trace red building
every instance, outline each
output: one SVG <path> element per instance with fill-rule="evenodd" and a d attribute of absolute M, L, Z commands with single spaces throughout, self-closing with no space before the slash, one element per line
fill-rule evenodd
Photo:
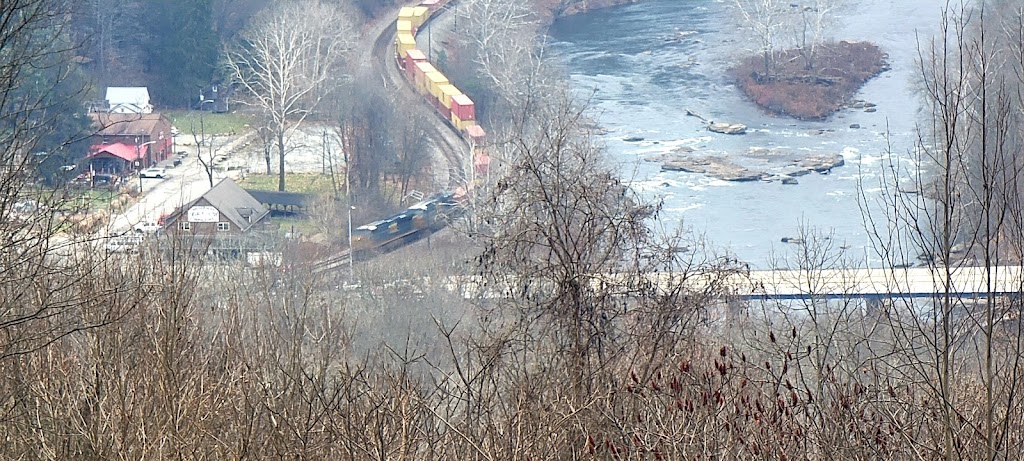
<path fill-rule="evenodd" d="M 173 152 L 172 124 L 169 119 L 158 113 L 139 114 L 131 113 L 90 113 L 96 132 L 93 136 L 89 155 L 90 169 L 95 172 L 123 174 L 128 171 L 146 168 L 170 157 Z"/>

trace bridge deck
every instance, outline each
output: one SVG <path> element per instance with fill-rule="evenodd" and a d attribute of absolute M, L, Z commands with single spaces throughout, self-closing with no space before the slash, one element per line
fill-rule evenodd
<path fill-rule="evenodd" d="M 992 294 L 999 295 L 1020 294 L 1024 289 L 1023 269 L 1019 266 L 998 266 L 990 268 L 976 267 L 950 268 L 948 278 L 944 267 L 933 270 L 929 268 L 863 269 L 809 271 L 779 270 L 751 271 L 748 277 L 736 277 L 728 284 L 738 297 L 745 299 L 804 299 L 815 297 L 830 299 L 873 298 L 928 298 L 947 293 L 970 297 Z"/>

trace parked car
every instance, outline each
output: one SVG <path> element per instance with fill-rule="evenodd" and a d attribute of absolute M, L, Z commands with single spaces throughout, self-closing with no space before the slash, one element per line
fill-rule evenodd
<path fill-rule="evenodd" d="M 155 222 L 147 221 L 136 223 L 133 227 L 134 232 L 142 234 L 149 234 L 156 233 L 163 227 Z"/>
<path fill-rule="evenodd" d="M 146 178 L 165 178 L 167 175 L 166 169 L 161 167 L 151 167 L 143 170 L 139 173 L 141 177 Z"/>

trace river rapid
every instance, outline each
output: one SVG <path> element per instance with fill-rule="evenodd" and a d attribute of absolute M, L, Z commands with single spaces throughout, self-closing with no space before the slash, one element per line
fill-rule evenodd
<path fill-rule="evenodd" d="M 863 190 L 870 203 L 876 203 L 881 191 L 877 181 L 887 159 L 909 166 L 917 125 L 926 118 L 918 92 L 918 46 L 939 30 L 943 2 L 938 0 L 864 0 L 844 9 L 830 39 L 875 42 L 889 55 L 891 68 L 866 84 L 856 98 L 875 104 L 876 112 L 847 108 L 824 121 L 802 121 L 766 114 L 745 98 L 725 74 L 733 59 L 750 53 L 752 46 L 732 18 L 727 2 L 703 0 L 647 0 L 558 20 L 550 29 L 553 49 L 567 67 L 574 91 L 591 99 L 591 114 L 607 132 L 600 139 L 627 180 L 649 198 L 663 200 L 665 207 L 661 224 L 666 227 L 680 226 L 707 237 L 710 243 L 757 268 L 777 267 L 800 250 L 782 239 L 799 235 L 802 227 L 830 235 L 834 248 L 844 248 L 844 258 L 860 266 L 876 267 L 882 264 L 871 244 L 857 195 Z M 683 146 L 728 157 L 742 157 L 753 147 L 800 153 L 842 154 L 847 164 L 828 173 L 799 176 L 797 185 L 784 185 L 779 182 L 728 182 L 693 173 L 661 171 L 659 163 L 644 160 L 652 156 L 667 153 Z M 700 119 L 686 115 L 687 109 L 714 121 L 747 124 L 749 132 L 735 137 L 708 132 Z"/>

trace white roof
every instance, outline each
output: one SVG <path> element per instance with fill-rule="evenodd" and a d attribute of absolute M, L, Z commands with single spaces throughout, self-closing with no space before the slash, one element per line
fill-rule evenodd
<path fill-rule="evenodd" d="M 154 110 L 150 102 L 150 96 L 147 87 L 108 87 L 106 93 L 106 99 L 111 113 L 150 113 Z"/>

